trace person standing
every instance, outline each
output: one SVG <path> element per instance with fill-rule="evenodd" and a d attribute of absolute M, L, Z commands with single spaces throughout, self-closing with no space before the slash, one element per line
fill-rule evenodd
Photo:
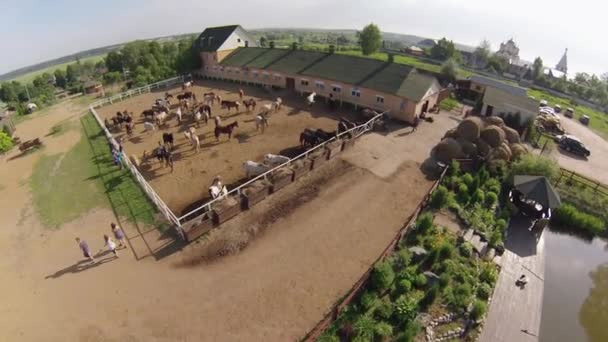
<path fill-rule="evenodd" d="M 82 240 L 78 237 L 75 238 L 77 239 L 75 239 L 79 246 L 85 258 L 87 258 L 91 261 L 93 262 L 95 261 L 90 251 L 90 249 L 86 241 Z"/>
<path fill-rule="evenodd" d="M 118 256 L 116 248 L 116 244 L 113 240 L 112 238 L 107 235 L 104 234 L 105 247 L 107 247 L 109 251 L 111 251 L 117 258 Z"/>
<path fill-rule="evenodd" d="M 127 247 L 126 239 L 125 236 L 124 232 L 121 227 L 120 227 L 114 223 L 111 223 L 111 228 L 115 238 L 119 243 L 119 247 Z"/>

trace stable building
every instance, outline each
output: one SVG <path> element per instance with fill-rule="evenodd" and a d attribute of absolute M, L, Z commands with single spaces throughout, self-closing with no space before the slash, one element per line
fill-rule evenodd
<path fill-rule="evenodd" d="M 527 95 L 527 89 L 515 85 L 509 84 L 485 77 L 479 76 L 470 76 L 471 84 L 477 89 L 481 90 L 483 95 L 481 99 L 482 103 L 481 116 L 506 115 L 519 113 L 524 122 L 529 119 L 534 119 L 538 113 L 539 109 L 539 101 Z"/>
<path fill-rule="evenodd" d="M 207 28 L 200 34 L 195 42 L 195 48 L 197 48 L 203 65 L 208 65 L 217 64 L 236 49 L 240 47 L 256 47 L 257 45 L 254 39 L 239 25 L 226 26 Z"/>
<path fill-rule="evenodd" d="M 416 116 L 428 111 L 438 103 L 442 88 L 434 76 L 419 71 L 409 66 L 360 57 L 323 52 L 282 49 L 259 48 L 250 46 L 237 48 L 222 58 L 214 59 L 204 58 L 201 51 L 202 69 L 198 72 L 199 76 L 208 78 L 234 81 L 247 84 L 286 89 L 305 95 L 314 92 L 321 97 L 334 100 L 341 105 L 347 103 L 359 107 L 371 108 L 380 111 L 388 111 L 389 116 L 412 124 Z"/>

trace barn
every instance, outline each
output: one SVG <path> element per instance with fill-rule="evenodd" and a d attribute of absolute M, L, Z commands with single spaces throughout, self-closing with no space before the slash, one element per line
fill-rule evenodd
<path fill-rule="evenodd" d="M 208 78 L 235 81 L 255 85 L 267 86 L 286 89 L 303 94 L 315 92 L 319 96 L 327 100 L 331 99 L 341 105 L 347 103 L 359 107 L 368 107 L 380 111 L 388 111 L 391 117 L 407 122 L 412 123 L 416 116 L 431 109 L 438 101 L 441 87 L 434 76 L 421 72 L 410 66 L 361 57 L 322 52 L 287 49 L 276 49 L 255 47 L 245 30 L 237 25 L 218 28 L 208 28 L 201 35 L 199 43 L 202 65 L 199 76 Z M 209 32 L 220 32 L 226 38 L 225 42 L 214 41 L 213 45 L 201 45 L 200 40 L 208 41 Z M 216 33 L 214 37 L 220 36 Z"/>

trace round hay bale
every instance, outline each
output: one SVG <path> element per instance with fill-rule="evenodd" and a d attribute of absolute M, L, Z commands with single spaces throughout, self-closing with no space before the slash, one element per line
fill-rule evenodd
<path fill-rule="evenodd" d="M 478 148 L 477 147 L 474 143 L 464 139 L 460 138 L 461 139 L 457 139 L 458 142 L 461 146 L 462 150 L 466 157 L 473 157 L 477 156 L 478 152 Z"/>
<path fill-rule="evenodd" d="M 449 130 L 444 134 L 444 135 L 442 139 L 450 138 L 457 139 L 459 138 L 459 135 L 456 128 L 454 128 Z"/>
<path fill-rule="evenodd" d="M 517 144 L 512 144 L 511 143 L 510 148 L 512 152 L 512 159 L 515 160 L 528 153 L 528 152 L 524 145 L 516 143 Z"/>
<path fill-rule="evenodd" d="M 479 155 L 484 156 L 484 157 L 489 155 L 491 151 L 491 147 L 485 141 L 481 139 L 477 139 L 475 143 L 478 151 Z"/>
<path fill-rule="evenodd" d="M 505 134 L 506 139 L 509 143 L 510 144 L 519 143 L 521 142 L 519 133 L 516 130 L 506 126 L 502 127 L 502 128 Z"/>
<path fill-rule="evenodd" d="M 461 145 L 455 139 L 451 138 L 446 138 L 436 145 L 433 151 L 434 157 L 440 161 L 447 163 L 456 158 L 463 158 L 464 156 Z"/>
<path fill-rule="evenodd" d="M 502 146 L 498 147 L 502 149 L 505 151 L 508 156 L 508 160 L 511 160 L 512 156 L 512 152 L 508 144 L 505 139 L 505 141 L 500 145 Z"/>
<path fill-rule="evenodd" d="M 503 130 L 499 127 L 495 125 L 490 125 L 482 130 L 480 135 L 482 139 L 492 147 L 495 148 L 499 146 L 505 139 L 505 134 Z"/>
<path fill-rule="evenodd" d="M 490 155 L 490 160 L 500 160 L 509 161 L 509 156 L 507 152 L 501 147 L 499 148 L 497 148 L 493 149 Z"/>
<path fill-rule="evenodd" d="M 456 129 L 459 137 L 465 139 L 469 141 L 474 141 L 480 136 L 480 132 L 483 127 L 483 121 L 478 117 L 469 117 L 460 122 L 460 123 Z"/>
<path fill-rule="evenodd" d="M 495 116 L 491 116 L 489 117 L 485 117 L 483 120 L 486 125 L 493 125 L 497 126 L 502 127 L 505 125 L 503 119 L 500 117 Z"/>

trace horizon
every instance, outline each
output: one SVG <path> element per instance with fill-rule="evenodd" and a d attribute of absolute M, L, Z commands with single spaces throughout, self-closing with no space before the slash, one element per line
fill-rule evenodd
<path fill-rule="evenodd" d="M 233 1 L 238 4 L 230 21 L 212 18 L 201 25 L 186 19 L 198 15 L 197 10 L 207 12 L 208 8 L 194 0 L 186 1 L 180 8 L 159 0 L 148 1 L 134 0 L 124 4 L 115 0 L 109 0 L 103 4 L 86 4 L 65 0 L 53 4 L 41 3 L 35 0 L 28 0 L 12 6 L 0 16 L 0 39 L 9 43 L 14 53 L 5 56 L 0 67 L 1 74 L 84 51 L 129 42 L 183 34 L 200 33 L 206 27 L 239 24 L 248 30 L 278 29 L 331 30 L 359 30 L 370 22 L 376 23 L 384 33 L 393 33 L 439 39 L 444 37 L 459 44 L 477 46 L 484 39 L 490 40 L 492 52 L 497 51 L 500 44 L 512 38 L 520 49 L 520 59 L 531 61 L 540 55 L 545 66 L 553 68 L 568 47 L 569 76 L 573 76 L 577 72 L 586 72 L 600 75 L 608 70 L 601 56 L 608 54 L 608 47 L 597 44 L 588 44 L 588 38 L 595 34 L 601 37 L 600 30 L 592 30 L 590 25 L 599 21 L 585 20 L 592 24 L 584 27 L 585 38 L 574 41 L 561 40 L 570 36 L 581 38 L 570 25 L 565 32 L 563 25 L 546 25 L 549 14 L 537 17 L 536 12 L 557 8 L 562 1 L 553 2 L 546 0 L 531 4 L 520 0 L 511 1 L 509 9 L 518 4 L 523 5 L 533 14 L 531 19 L 518 13 L 510 18 L 519 30 L 511 29 L 505 24 L 497 25 L 490 11 L 498 9 L 480 0 L 473 0 L 465 4 L 459 4 L 453 0 L 404 1 L 390 0 L 381 1 L 384 9 L 395 9 L 389 13 L 377 13 L 380 7 L 363 4 L 355 8 L 344 8 L 343 17 L 324 20 L 324 10 L 333 9 L 347 3 L 343 0 L 337 0 L 329 3 L 313 0 L 303 4 L 289 4 L 288 8 L 276 9 L 281 13 L 263 20 L 268 25 L 260 26 L 260 16 L 246 14 L 263 13 L 272 3 L 267 0 L 254 0 L 242 5 L 233 0 L 226 0 L 213 9 L 219 13 L 232 8 Z M 15 41 L 14 37 L 42 34 L 35 28 L 45 23 L 54 29 L 45 28 L 40 46 L 25 44 L 33 39 L 20 39 Z M 412 10 L 434 10 L 439 10 L 434 15 L 435 21 L 420 20 L 421 16 L 415 15 L 412 19 Z M 72 14 L 75 20 L 54 25 L 53 13 L 67 15 Z M 525 29 L 520 25 L 544 28 L 532 37 L 523 33 L 535 30 Z M 33 24 L 20 17 L 26 12 L 41 20 Z M 113 5 L 121 6 L 121 14 L 112 13 Z M 308 19 L 314 15 L 321 24 L 313 24 Z M 400 11 L 406 11 L 404 17 L 393 18 Z M 479 27 L 486 29 L 483 35 L 475 31 Z M 91 31 L 78 29 L 79 24 L 88 27 Z M 458 10 L 464 15 L 454 16 L 453 10 Z M 470 25 L 472 20 L 481 21 L 477 26 Z M 103 24 L 99 29 L 91 29 L 99 22 Z M 160 21 L 149 20 L 153 18 L 164 18 Z M 592 0 L 581 0 L 594 5 Z M 450 20 L 439 20 L 447 15 Z M 152 25 L 160 22 L 166 25 Z"/>

